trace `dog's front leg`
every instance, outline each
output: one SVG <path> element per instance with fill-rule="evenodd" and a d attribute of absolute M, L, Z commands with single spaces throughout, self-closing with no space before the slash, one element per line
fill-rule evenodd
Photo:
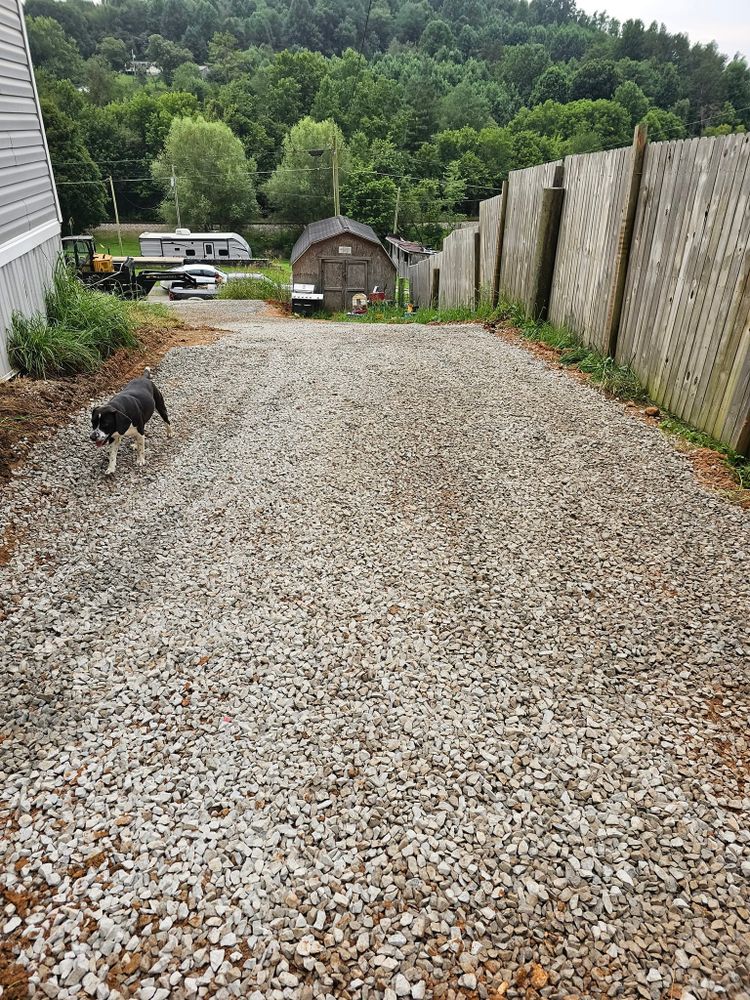
<path fill-rule="evenodd" d="M 137 451 L 136 458 L 136 465 L 141 466 L 145 465 L 145 434 L 136 433 L 136 447 Z"/>
<path fill-rule="evenodd" d="M 109 459 L 107 468 L 105 472 L 106 475 L 111 475 L 115 473 L 117 456 L 120 442 L 119 437 L 111 442 L 109 450 Z"/>

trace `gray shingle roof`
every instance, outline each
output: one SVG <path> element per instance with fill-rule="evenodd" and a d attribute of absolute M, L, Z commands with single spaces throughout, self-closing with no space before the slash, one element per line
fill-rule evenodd
<path fill-rule="evenodd" d="M 294 264 L 310 246 L 334 236 L 350 233 L 384 248 L 376 234 L 370 226 L 357 222 L 341 214 L 330 218 L 317 221 L 306 226 L 293 248 L 291 256 L 291 263 Z"/>

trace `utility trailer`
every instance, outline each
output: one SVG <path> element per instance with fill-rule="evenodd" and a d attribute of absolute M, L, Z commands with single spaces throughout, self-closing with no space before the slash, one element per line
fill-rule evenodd
<path fill-rule="evenodd" d="M 198 288 L 198 282 L 191 274 L 178 270 L 153 269 L 137 270 L 132 258 L 126 258 L 115 267 L 111 254 L 96 254 L 93 237 L 84 235 L 62 238 L 63 258 L 82 283 L 95 290 L 117 295 L 125 299 L 144 299 L 157 283 L 165 279 L 172 279 L 189 288 Z"/>

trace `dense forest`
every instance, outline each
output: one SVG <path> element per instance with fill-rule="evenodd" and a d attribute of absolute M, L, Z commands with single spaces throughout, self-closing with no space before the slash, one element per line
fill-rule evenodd
<path fill-rule="evenodd" d="M 629 144 L 635 123 L 646 121 L 651 141 L 742 130 L 750 127 L 750 70 L 743 58 L 728 59 L 713 45 L 694 44 L 658 25 L 583 14 L 572 0 L 164 0 L 113 0 L 98 6 L 84 0 L 26 0 L 26 20 L 65 222 L 78 229 L 113 218 L 108 179 L 112 177 L 122 217 L 136 220 L 175 219 L 175 187 L 185 225 L 242 227 L 261 217 L 299 224 L 332 212 L 331 172 L 334 149 L 340 172 L 342 211 L 387 232 L 398 206 L 399 230 L 417 237 L 435 239 L 437 222 L 476 213 L 478 201 L 497 192 L 509 171 L 568 154 Z"/>

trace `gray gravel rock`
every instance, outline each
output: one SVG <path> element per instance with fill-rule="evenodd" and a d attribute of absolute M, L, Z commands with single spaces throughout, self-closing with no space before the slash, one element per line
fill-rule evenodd
<path fill-rule="evenodd" d="M 704 492 L 669 442 L 600 395 L 477 327 L 367 327 L 270 320 L 241 303 L 224 303 L 212 318 L 231 327 L 221 342 L 171 352 L 155 374 L 174 420 L 172 442 L 156 420 L 149 428 L 144 469 L 124 447 L 111 482 L 88 444 L 84 412 L 19 470 L 0 507 L 0 529 L 12 524 L 20 542 L 0 574 L 2 740 L 0 790 L 2 929 L 37 995 L 64 998 L 251 997 L 283 1000 L 501 997 L 525 982 L 546 997 L 663 997 L 673 982 L 695 1000 L 750 997 L 750 802 L 748 798 L 748 612 L 750 608 L 750 533 L 747 514 Z M 181 312 L 209 321 L 211 304 Z"/>

